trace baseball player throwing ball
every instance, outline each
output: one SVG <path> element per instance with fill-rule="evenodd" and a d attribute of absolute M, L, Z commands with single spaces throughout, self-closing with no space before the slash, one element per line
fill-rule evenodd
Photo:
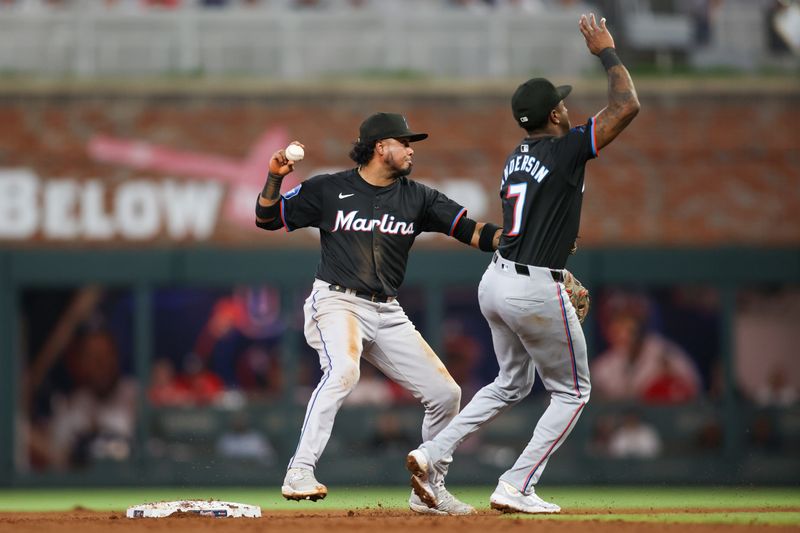
<path fill-rule="evenodd" d="M 573 428 L 589 398 L 590 387 L 586 345 L 580 322 L 565 286 L 565 265 L 578 231 L 584 184 L 584 165 L 624 130 L 641 108 L 631 78 L 615 52 L 613 39 L 602 19 L 598 25 L 593 15 L 580 17 L 579 26 L 590 52 L 600 58 L 608 76 L 608 105 L 585 124 L 571 129 L 565 100 L 572 87 L 556 86 L 542 78 L 531 79 L 519 86 L 511 100 L 513 117 L 528 134 L 510 153 L 503 167 L 500 183 L 504 226 L 500 244 L 479 285 L 480 309 L 490 325 L 500 371 L 495 381 L 482 388 L 446 428 L 408 455 L 407 460 L 415 493 L 428 505 L 437 506 L 439 494 L 430 481 L 446 468 L 453 452 L 464 439 L 509 406 L 529 395 L 537 370 L 552 400 L 536 425 L 532 438 L 514 465 L 500 476 L 498 485 L 490 498 L 491 507 L 507 512 L 558 513 L 561 507 L 538 498 L 534 489 L 548 461 Z"/>
<path fill-rule="evenodd" d="M 330 437 L 336 413 L 359 379 L 359 361 L 363 357 L 415 396 L 426 407 L 422 430 L 423 441 L 433 438 L 458 413 L 461 390 L 411 322 L 395 296 L 405 274 L 409 251 L 417 235 L 424 231 L 441 232 L 487 252 L 496 249 L 501 229 L 491 224 L 478 223 L 466 217 L 466 209 L 439 192 L 409 179 L 414 153 L 410 143 L 426 139 L 428 134 L 412 132 L 402 114 L 377 113 L 364 120 L 350 156 L 359 166 L 336 174 L 314 176 L 280 197 L 281 181 L 295 165 L 283 149 L 272 155 L 268 179 L 256 205 L 256 224 L 263 229 L 291 231 L 309 225 L 320 229 L 321 258 L 311 292 L 304 305 L 306 340 L 318 353 L 323 374 L 309 401 L 297 448 L 290 461 L 282 489 L 284 498 L 317 500 L 325 497 L 328 489 L 314 478 L 314 469 Z M 425 514 L 459 515 L 472 513 L 475 509 L 452 496 L 444 486 L 444 468 L 428 479 L 437 492 L 436 504 L 425 504 L 412 492 L 409 504 L 412 510 Z"/>

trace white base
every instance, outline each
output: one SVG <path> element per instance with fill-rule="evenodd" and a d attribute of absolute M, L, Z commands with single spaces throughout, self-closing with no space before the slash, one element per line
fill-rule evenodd
<path fill-rule="evenodd" d="M 262 516 L 260 507 L 246 504 L 209 500 L 179 500 L 181 501 L 147 503 L 128 508 L 126 514 L 127 518 L 160 518 L 169 516 L 175 512 L 194 513 L 202 516 L 219 517 L 229 517 L 236 518 L 240 517 L 257 518 Z"/>

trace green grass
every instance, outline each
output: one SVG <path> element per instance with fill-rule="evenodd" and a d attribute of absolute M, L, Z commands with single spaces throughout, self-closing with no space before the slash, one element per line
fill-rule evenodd
<path fill-rule="evenodd" d="M 800 512 L 788 511 L 774 511 L 746 512 L 724 512 L 694 513 L 624 514 L 546 515 L 512 515 L 516 519 L 546 520 L 561 521 L 606 521 L 680 523 L 731 524 L 786 525 L 800 525 Z"/>
<path fill-rule="evenodd" d="M 543 498 L 556 502 L 567 512 L 593 510 L 598 513 L 546 516 L 513 516 L 538 520 L 604 520 L 747 524 L 800 525 L 800 488 L 706 487 L 541 487 L 538 491 Z M 276 487 L 259 489 L 216 488 L 30 489 L 0 490 L 0 511 L 60 511 L 78 507 L 100 511 L 122 511 L 132 505 L 153 501 L 187 499 L 216 499 L 260 505 L 265 512 L 276 510 L 318 510 L 382 508 L 389 509 L 405 509 L 409 492 L 407 488 L 353 487 L 333 487 L 329 497 L 319 502 L 290 502 L 283 500 Z M 453 493 L 480 509 L 486 509 L 492 487 L 453 487 Z M 686 509 L 702 509 L 712 511 L 703 514 L 682 512 Z M 623 509 L 628 511 L 622 515 L 613 512 Z M 653 510 L 664 511 L 654 515 Z"/>

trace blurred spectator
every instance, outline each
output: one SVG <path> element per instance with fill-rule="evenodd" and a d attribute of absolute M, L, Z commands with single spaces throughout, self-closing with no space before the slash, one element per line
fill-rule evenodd
<path fill-rule="evenodd" d="M 660 402 L 673 401 L 686 401 L 696 397 L 700 389 L 700 377 L 694 362 L 682 348 L 656 331 L 648 329 L 647 324 L 650 313 L 650 302 L 642 297 L 619 293 L 611 295 L 601 306 L 598 319 L 605 338 L 609 344 L 607 349 L 596 357 L 591 364 L 592 390 L 598 397 L 611 400 L 648 399 L 647 392 L 651 398 Z"/>
<path fill-rule="evenodd" d="M 735 370 L 737 383 L 746 397 L 755 402 L 765 405 L 787 406 L 797 403 L 800 390 L 800 359 L 796 355 L 800 340 L 800 287 L 780 286 L 740 291 L 738 295 L 734 325 Z"/>
<path fill-rule="evenodd" d="M 259 398 L 276 398 L 283 390 L 283 374 L 280 362 L 279 340 L 285 328 L 280 318 L 280 298 L 278 289 L 266 286 L 241 286 L 234 289 L 230 295 L 219 298 L 214 304 L 209 317 L 195 342 L 194 352 L 207 367 L 217 373 L 229 387 L 240 389 L 249 396 Z"/>
<path fill-rule="evenodd" d="M 769 406 L 788 407 L 795 404 L 800 397 L 800 393 L 798 387 L 789 382 L 788 374 L 785 368 L 780 365 L 776 365 L 772 369 L 763 385 L 756 390 L 754 399 L 757 404 L 761 406 Z"/>
<path fill-rule="evenodd" d="M 228 459 L 252 461 L 268 465 L 274 464 L 276 460 L 276 453 L 274 448 L 264 435 L 251 427 L 247 413 L 241 410 L 233 414 L 230 419 L 230 426 L 218 439 L 216 445 L 217 454 L 221 457 Z"/>
<path fill-rule="evenodd" d="M 136 386 L 134 380 L 121 375 L 118 349 L 114 338 L 108 330 L 99 328 L 82 331 L 73 341 L 66 353 L 66 364 L 74 386 L 66 393 L 56 393 L 52 399 L 53 412 L 48 425 L 50 448 L 50 463 L 55 466 L 64 467 L 84 466 L 99 459 L 123 461 L 129 458 L 135 426 Z"/>
<path fill-rule="evenodd" d="M 657 372 L 649 383 L 642 392 L 642 399 L 651 404 L 676 404 L 690 401 L 697 396 L 697 387 L 695 383 L 679 373 L 676 369 L 676 365 L 672 364 L 668 358 L 662 357 L 659 362 L 661 367 L 659 372 Z"/>
<path fill-rule="evenodd" d="M 186 371 L 177 375 L 174 366 L 171 361 L 164 359 L 159 359 L 152 365 L 150 385 L 148 391 L 148 398 L 154 406 L 207 405 L 218 403 L 221 399 L 225 390 L 222 380 L 215 374 L 207 369 L 196 356 L 190 353 L 185 364 Z"/>
<path fill-rule="evenodd" d="M 686 4 L 684 8 L 689 14 L 691 18 L 693 27 L 693 41 L 695 45 L 700 47 L 710 45 L 712 38 L 712 22 L 713 12 L 720 6 L 720 0 L 685 0 Z"/>
<path fill-rule="evenodd" d="M 278 352 L 275 348 L 252 343 L 241 353 L 236 360 L 235 372 L 237 385 L 252 399 L 274 399 L 280 396 L 283 386 L 283 373 Z"/>
<path fill-rule="evenodd" d="M 202 360 L 194 354 L 189 354 L 184 363 L 184 372 L 179 375 L 177 379 L 179 386 L 184 387 L 189 392 L 192 404 L 197 405 L 206 405 L 216 403 L 222 396 L 225 390 L 224 384 L 221 378 L 207 367 Z"/>
<path fill-rule="evenodd" d="M 723 445 L 723 429 L 720 421 L 709 417 L 701 426 L 695 438 L 695 446 L 698 451 L 715 453 L 721 450 Z"/>
<path fill-rule="evenodd" d="M 749 440 L 749 444 L 752 449 L 764 452 L 776 452 L 780 450 L 781 440 L 772 417 L 765 413 L 760 413 L 752 420 L 750 429 L 748 428 Z"/>
<path fill-rule="evenodd" d="M 378 450 L 384 453 L 401 453 L 405 455 L 408 451 L 419 444 L 418 440 L 412 437 L 406 432 L 400 419 L 393 413 L 386 411 L 379 415 L 375 425 L 375 431 L 371 440 L 371 445 L 374 450 Z"/>
<path fill-rule="evenodd" d="M 170 9 L 174 9 L 180 7 L 182 0 L 143 0 L 144 4 L 148 7 L 157 8 Z"/>
<path fill-rule="evenodd" d="M 312 363 L 312 357 L 317 355 L 314 354 L 307 357 L 298 358 L 297 363 L 295 377 L 295 383 L 292 389 L 292 400 L 296 405 L 306 406 L 308 403 L 321 374 L 320 368 Z"/>
<path fill-rule="evenodd" d="M 644 459 L 656 457 L 660 455 L 662 448 L 661 438 L 654 427 L 645 423 L 637 412 L 630 411 L 625 414 L 621 424 L 610 436 L 608 446 L 609 456 L 616 458 L 635 458 Z"/>
<path fill-rule="evenodd" d="M 148 390 L 148 398 L 151 404 L 155 406 L 180 405 L 187 405 L 193 403 L 190 392 L 186 386 L 176 377 L 174 365 L 169 359 L 161 358 L 152 363 L 151 370 L 151 375 Z"/>
<path fill-rule="evenodd" d="M 443 359 L 450 374 L 462 389 L 461 402 L 462 408 L 485 383 L 480 371 L 479 363 L 481 362 L 482 346 L 478 339 L 465 331 L 465 324 L 455 320 L 450 320 L 444 325 Z"/>
<path fill-rule="evenodd" d="M 392 404 L 393 397 L 393 393 L 388 380 L 372 365 L 362 360 L 360 366 L 360 377 L 357 383 L 351 392 L 344 400 L 343 405 L 348 406 L 387 406 Z"/>
<path fill-rule="evenodd" d="M 611 438 L 614 433 L 615 422 L 613 418 L 609 416 L 599 416 L 595 421 L 591 430 L 590 438 L 587 444 L 587 453 L 592 456 L 601 457 L 605 457 L 609 455 L 609 447 Z"/>

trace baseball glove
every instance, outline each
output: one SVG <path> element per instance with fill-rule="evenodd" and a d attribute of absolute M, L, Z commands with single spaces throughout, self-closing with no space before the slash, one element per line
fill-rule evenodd
<path fill-rule="evenodd" d="M 564 283 L 565 289 L 575 310 L 580 322 L 583 323 L 589 311 L 590 305 L 590 299 L 589 292 L 571 272 L 564 270 Z"/>

